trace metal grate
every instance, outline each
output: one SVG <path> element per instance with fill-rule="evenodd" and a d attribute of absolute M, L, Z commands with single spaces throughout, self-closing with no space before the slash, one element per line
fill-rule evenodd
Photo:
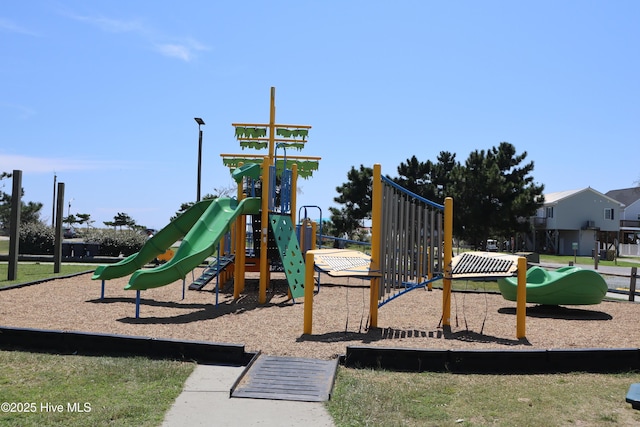
<path fill-rule="evenodd" d="M 513 276 L 517 271 L 517 257 L 513 255 L 487 253 L 481 252 L 467 252 L 453 258 L 452 263 L 451 276 L 453 279 L 474 277 L 478 278 L 505 277 Z"/>
<path fill-rule="evenodd" d="M 328 361 L 324 360 L 284 357 L 268 356 L 261 355 L 248 368 L 237 385 L 231 392 L 231 397 L 318 402 L 329 400 L 333 386 L 337 365 L 337 359 Z"/>
<path fill-rule="evenodd" d="M 323 256 L 322 259 L 326 264 L 330 266 L 332 270 L 337 271 L 341 271 L 351 269 L 355 267 L 368 266 L 370 263 L 370 259 L 360 258 L 354 258 L 335 256 Z"/>

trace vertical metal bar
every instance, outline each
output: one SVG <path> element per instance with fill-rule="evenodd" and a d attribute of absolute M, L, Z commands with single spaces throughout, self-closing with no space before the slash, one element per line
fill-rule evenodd
<path fill-rule="evenodd" d="M 412 201 L 409 206 L 410 208 L 409 222 L 408 224 L 407 231 L 409 234 L 409 243 L 408 247 L 409 253 L 409 280 L 415 280 L 416 274 L 416 242 L 415 238 L 416 222 L 416 217 L 415 212 L 417 207 L 415 201 Z"/>
<path fill-rule="evenodd" d="M 402 244 L 401 249 L 403 253 L 403 266 L 402 283 L 405 283 L 409 281 L 408 275 L 409 269 L 409 264 L 410 260 L 408 251 L 409 239 L 408 231 L 410 207 L 409 197 L 406 195 L 404 196 L 403 211 L 403 222 L 402 226 L 403 240 Z"/>
<path fill-rule="evenodd" d="M 12 179 L 11 209 L 10 212 L 10 240 L 8 266 L 7 280 L 12 281 L 17 279 L 19 252 L 19 235 L 21 211 L 21 199 L 22 189 L 21 185 L 22 179 L 22 170 L 13 170 Z M 54 272 L 59 272 L 59 270 Z"/>
<path fill-rule="evenodd" d="M 388 281 L 388 288 L 387 293 L 391 293 L 396 286 L 397 262 L 397 248 L 398 244 L 396 231 L 398 206 L 399 203 L 398 194 L 393 188 L 389 188 L 391 198 L 390 202 L 388 223 L 389 229 L 389 237 L 388 256 L 389 262 Z"/>
<path fill-rule="evenodd" d="M 437 256 L 438 262 L 438 273 L 443 275 L 447 267 L 443 265 L 443 224 L 443 216 L 441 212 L 437 216 L 437 242 L 436 242 L 438 250 L 437 249 L 438 258 Z"/>
<path fill-rule="evenodd" d="M 423 275 L 424 247 L 422 239 L 424 235 L 423 230 L 423 218 L 424 206 L 421 202 L 416 209 L 416 224 L 414 232 L 416 240 L 416 245 L 415 249 L 417 253 L 416 264 L 416 274 L 417 282 L 422 282 Z"/>
<path fill-rule="evenodd" d="M 383 203 L 383 207 L 382 228 L 383 226 L 382 238 L 384 242 L 382 250 L 382 285 L 380 291 L 383 294 L 388 293 L 390 288 L 390 271 L 391 267 L 390 256 L 390 251 L 392 247 L 391 240 L 391 227 L 393 196 L 392 192 L 388 185 L 383 183 L 383 192 L 384 196 Z"/>
<path fill-rule="evenodd" d="M 140 308 L 140 290 L 136 290 L 136 294 L 135 311 L 135 317 L 136 319 L 139 318 Z"/>
<path fill-rule="evenodd" d="M 402 286 L 402 282 L 404 278 L 404 219 L 405 197 L 404 193 L 400 193 L 400 202 L 398 214 L 398 222 L 397 226 L 398 232 L 398 243 L 396 246 L 396 251 L 398 255 L 398 274 L 396 284 L 396 288 L 400 288 Z"/>

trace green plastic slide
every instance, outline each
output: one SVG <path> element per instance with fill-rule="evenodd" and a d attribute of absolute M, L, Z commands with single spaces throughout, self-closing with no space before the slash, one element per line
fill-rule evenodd
<path fill-rule="evenodd" d="M 219 198 L 214 200 L 183 239 L 180 246 L 171 260 L 165 264 L 155 268 L 136 271 L 131 277 L 125 289 L 130 290 L 144 290 L 166 285 L 183 278 L 207 258 L 215 253 L 219 242 L 238 216 L 244 214 L 255 214 L 260 211 L 261 203 L 260 198 L 247 198 L 238 203 L 236 199 L 224 198 Z"/>
<path fill-rule="evenodd" d="M 608 290 L 608 286 L 600 274 L 595 271 L 580 268 L 576 266 L 567 266 L 554 270 L 549 271 L 537 266 L 533 266 L 526 272 L 526 302 L 547 305 L 582 305 L 599 304 L 605 296 Z M 499 278 L 498 283 L 501 294 L 507 301 L 517 301 L 517 277 Z"/>
<path fill-rule="evenodd" d="M 196 203 L 148 240 L 138 253 L 133 254 L 114 264 L 99 266 L 95 271 L 92 277 L 93 280 L 101 279 L 106 280 L 127 276 L 142 268 L 148 263 L 167 250 L 174 243 L 185 236 L 212 203 L 212 200 L 204 200 Z"/>

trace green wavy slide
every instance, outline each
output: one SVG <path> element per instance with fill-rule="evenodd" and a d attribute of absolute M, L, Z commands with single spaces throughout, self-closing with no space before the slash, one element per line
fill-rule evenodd
<path fill-rule="evenodd" d="M 99 266 L 94 272 L 92 279 L 95 280 L 101 279 L 106 280 L 127 276 L 142 268 L 148 263 L 167 250 L 174 243 L 185 236 L 198 220 L 211 205 L 212 200 L 204 200 L 196 203 L 148 240 L 138 253 L 133 254 L 114 264 Z"/>
<path fill-rule="evenodd" d="M 213 200 L 210 205 L 183 239 L 173 258 L 167 263 L 152 269 L 137 270 L 131 277 L 125 289 L 130 290 L 143 290 L 163 286 L 183 278 L 207 258 L 215 253 L 220 240 L 229 229 L 233 222 L 239 215 L 248 214 L 256 214 L 260 211 L 261 203 L 261 198 L 246 198 L 240 202 L 230 198 L 219 198 Z"/>

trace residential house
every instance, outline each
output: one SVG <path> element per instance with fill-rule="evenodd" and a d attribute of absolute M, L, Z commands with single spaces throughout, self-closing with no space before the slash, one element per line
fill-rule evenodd
<path fill-rule="evenodd" d="M 620 215 L 619 252 L 620 255 L 633 256 L 640 256 L 640 186 L 631 188 L 612 190 L 606 193 L 607 196 L 612 198 L 625 205 Z"/>
<path fill-rule="evenodd" d="M 602 251 L 614 249 L 620 226 L 619 219 L 623 204 L 591 187 L 581 189 L 544 194 L 545 202 L 532 220 L 534 229 L 533 243 L 536 252 L 564 255 L 592 256 L 597 249 L 598 256 L 602 256 Z"/>

